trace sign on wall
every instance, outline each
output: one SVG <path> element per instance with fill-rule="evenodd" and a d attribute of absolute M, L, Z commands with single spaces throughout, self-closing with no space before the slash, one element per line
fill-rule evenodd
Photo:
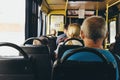
<path fill-rule="evenodd" d="M 63 31 L 64 26 L 63 28 L 64 24 L 64 15 L 51 15 L 50 18 L 50 29 L 56 29 L 56 31 Z"/>

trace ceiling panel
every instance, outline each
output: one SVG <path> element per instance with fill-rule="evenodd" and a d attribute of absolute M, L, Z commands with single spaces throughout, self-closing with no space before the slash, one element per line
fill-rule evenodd
<path fill-rule="evenodd" d="M 105 7 L 105 2 L 91 2 L 85 1 L 87 2 L 83 1 L 85 2 L 81 1 L 83 2 L 79 2 L 71 3 L 72 2 L 68 3 L 68 9 L 85 9 L 89 10 L 87 9 L 92 10 L 96 10 L 97 8 L 102 9 L 106 8 Z M 101 7 L 101 5 L 102 5 L 102 6 Z"/>
<path fill-rule="evenodd" d="M 68 3 L 68 4 L 67 8 L 70 9 L 80 9 L 78 8 L 83 9 L 92 10 L 96 10 L 98 7 L 99 10 L 104 9 L 106 9 L 106 4 L 108 1 L 109 5 L 110 5 L 115 2 L 120 0 L 103 0 L 99 2 L 92 1 L 94 2 L 90 1 L 84 1 L 86 0 L 82 1 L 78 1 L 80 2 L 73 1 L 72 3 Z M 50 10 L 61 9 L 65 9 L 66 3 L 65 1 L 67 0 L 46 0 L 46 2 L 48 5 L 50 9 Z"/>
<path fill-rule="evenodd" d="M 65 0 L 47 0 L 45 1 L 49 4 L 53 4 L 51 5 L 56 4 L 54 5 L 59 4 L 65 4 L 66 3 Z"/>
<path fill-rule="evenodd" d="M 65 5 L 50 5 L 49 7 L 53 10 L 54 10 L 57 9 L 55 10 L 61 9 L 65 9 Z"/>

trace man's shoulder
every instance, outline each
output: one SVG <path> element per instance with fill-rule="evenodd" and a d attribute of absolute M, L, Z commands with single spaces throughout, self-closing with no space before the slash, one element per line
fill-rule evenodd
<path fill-rule="evenodd" d="M 112 53 L 110 51 L 102 49 L 96 49 L 100 52 L 103 53 Z"/>
<path fill-rule="evenodd" d="M 107 57 L 113 57 L 113 55 L 111 54 L 112 53 L 107 50 L 101 49 L 99 49 L 93 48 L 97 50 L 102 54 Z M 70 49 L 66 51 L 65 50 L 64 56 L 70 53 L 72 51 L 76 49 Z M 83 53 L 85 54 L 84 55 L 88 55 L 86 56 L 91 55 L 87 53 L 92 53 L 90 52 L 84 51 L 86 52 L 81 52 L 79 53 Z M 78 52 L 76 52 L 78 53 L 80 52 Z M 80 54 L 82 55 L 83 55 L 83 54 Z"/>

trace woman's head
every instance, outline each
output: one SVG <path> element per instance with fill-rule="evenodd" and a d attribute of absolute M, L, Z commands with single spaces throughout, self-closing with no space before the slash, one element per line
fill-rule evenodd
<path fill-rule="evenodd" d="M 67 35 L 68 38 L 79 38 L 80 32 L 80 25 L 76 23 L 73 23 L 68 26 Z"/>
<path fill-rule="evenodd" d="M 51 30 L 51 35 L 56 36 L 56 30 L 54 29 Z"/>
<path fill-rule="evenodd" d="M 42 36 L 38 39 L 40 40 L 33 40 L 33 45 L 48 45 L 49 41 L 47 38 L 47 37 Z"/>
<path fill-rule="evenodd" d="M 43 43 L 38 40 L 33 40 L 33 45 L 39 46 L 37 45 L 43 45 L 41 44 Z"/>

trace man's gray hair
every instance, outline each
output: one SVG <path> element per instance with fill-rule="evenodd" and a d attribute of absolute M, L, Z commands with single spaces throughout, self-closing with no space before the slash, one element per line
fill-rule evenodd
<path fill-rule="evenodd" d="M 95 42 L 99 39 L 103 39 L 106 35 L 107 31 L 106 22 L 105 24 L 105 19 L 100 16 L 93 16 L 86 18 L 83 23 L 81 27 L 81 29 L 86 37 L 93 40 Z"/>

